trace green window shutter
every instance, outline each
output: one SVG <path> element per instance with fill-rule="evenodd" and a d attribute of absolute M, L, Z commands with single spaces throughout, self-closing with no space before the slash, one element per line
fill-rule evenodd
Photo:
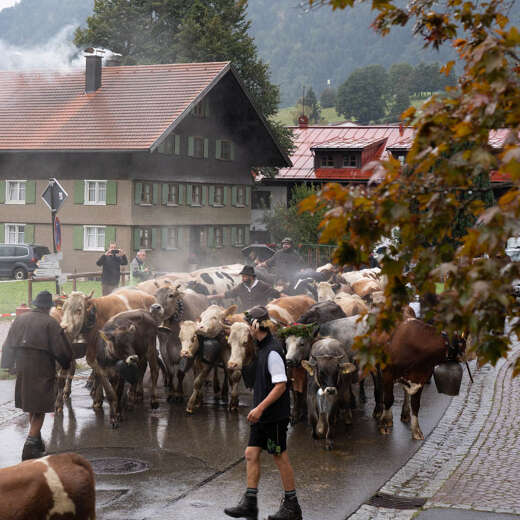
<path fill-rule="evenodd" d="M 139 250 L 140 248 L 140 229 L 138 228 L 134 228 L 133 235 L 133 249 L 135 250 Z"/>
<path fill-rule="evenodd" d="M 159 204 L 159 191 L 160 185 L 157 183 L 153 183 L 152 190 L 152 201 L 153 205 L 155 205 Z"/>
<path fill-rule="evenodd" d="M 192 185 L 190 184 L 189 183 L 186 187 L 186 195 L 187 205 L 191 206 L 192 204 Z"/>
<path fill-rule="evenodd" d="M 233 142 L 231 142 L 230 145 L 230 159 L 233 160 L 235 159 L 235 147 Z"/>
<path fill-rule="evenodd" d="M 190 136 L 188 138 L 188 156 L 193 157 L 194 155 L 194 137 Z"/>
<path fill-rule="evenodd" d="M 237 186 L 232 186 L 232 206 L 236 206 L 237 204 Z"/>
<path fill-rule="evenodd" d="M 167 249 L 168 241 L 168 228 L 166 227 L 162 227 L 161 230 L 161 249 Z"/>
<path fill-rule="evenodd" d="M 208 248 L 214 248 L 215 246 L 215 232 L 214 227 L 210 226 L 208 228 L 207 238 L 207 242 Z"/>
<path fill-rule="evenodd" d="M 245 206 L 247 207 L 251 206 L 251 188 L 250 186 L 246 186 L 245 202 Z"/>
<path fill-rule="evenodd" d="M 204 99 L 204 117 L 208 118 L 209 116 L 210 118 L 210 106 L 208 98 Z"/>
<path fill-rule="evenodd" d="M 224 186 L 223 191 L 223 204 L 226 206 L 230 205 L 229 204 L 229 189 L 231 189 L 227 186 Z"/>
<path fill-rule="evenodd" d="M 4 180 L 0 181 L 0 203 L 5 203 L 5 196 L 6 186 L 6 182 L 7 181 Z"/>
<path fill-rule="evenodd" d="M 36 182 L 33 180 L 29 180 L 27 181 L 26 182 L 26 193 L 25 191 L 26 201 L 25 199 L 26 204 L 34 204 L 36 199 Z"/>
<path fill-rule="evenodd" d="M 160 230 L 157 228 L 152 228 L 152 241 L 151 246 L 154 250 L 158 248 L 159 244 L 159 238 Z"/>
<path fill-rule="evenodd" d="M 0 223 L 0 243 L 5 243 L 5 225 L 2 223 Z"/>
<path fill-rule="evenodd" d="M 117 203 L 117 182 L 115 181 L 107 181 L 106 192 L 106 204 L 109 205 L 116 205 Z"/>
<path fill-rule="evenodd" d="M 245 245 L 249 245 L 250 241 L 250 228 L 247 224 L 245 227 L 244 233 L 244 237 Z"/>
<path fill-rule="evenodd" d="M 205 206 L 207 202 L 207 189 L 208 187 L 204 185 L 202 185 L 201 188 L 201 206 Z"/>
<path fill-rule="evenodd" d="M 141 203 L 142 197 L 142 189 L 143 187 L 141 182 L 137 182 L 136 184 L 135 182 L 135 204 L 138 205 Z"/>
<path fill-rule="evenodd" d="M 105 229 L 105 247 L 107 250 L 111 242 L 116 242 L 116 227 L 114 226 L 106 226 Z"/>
<path fill-rule="evenodd" d="M 180 155 L 181 140 L 181 136 L 176 134 L 174 137 L 174 154 L 179 155 Z"/>
<path fill-rule="evenodd" d="M 24 242 L 29 244 L 34 243 L 34 225 L 30 224 L 26 224 L 24 227 Z"/>
<path fill-rule="evenodd" d="M 84 229 L 83 226 L 74 226 L 73 233 L 73 248 L 76 250 L 83 250 Z"/>
<path fill-rule="evenodd" d="M 182 227 L 178 227 L 177 238 L 177 246 L 179 249 L 183 249 L 183 229 Z"/>
<path fill-rule="evenodd" d="M 208 200 L 209 200 L 208 204 L 211 206 L 213 206 L 215 202 L 215 186 L 211 185 L 208 187 L 209 193 Z"/>
<path fill-rule="evenodd" d="M 204 140 L 204 158 L 208 158 L 209 154 L 209 140 L 210 139 L 206 138 Z"/>
<path fill-rule="evenodd" d="M 231 226 L 231 244 L 234 248 L 236 246 L 237 240 L 237 229 L 234 225 L 232 228 Z"/>
<path fill-rule="evenodd" d="M 163 184 L 161 185 L 162 189 L 162 204 L 165 205 L 166 205 L 168 201 L 168 197 L 169 185 L 167 184 Z"/>
<path fill-rule="evenodd" d="M 232 245 L 231 242 L 231 227 L 227 226 L 225 226 L 223 230 L 223 245 L 228 247 Z"/>
<path fill-rule="evenodd" d="M 74 184 L 74 204 L 83 204 L 84 202 L 84 198 L 85 186 L 84 181 L 75 181 Z M 81 248 L 82 250 L 83 248 L 83 244 Z"/>
<path fill-rule="evenodd" d="M 221 159 L 222 155 L 222 141 L 220 140 L 216 140 L 216 159 Z"/>
<path fill-rule="evenodd" d="M 178 189 L 178 196 L 179 204 L 182 205 L 185 203 L 185 197 L 186 189 L 186 185 L 182 184 L 179 184 Z"/>

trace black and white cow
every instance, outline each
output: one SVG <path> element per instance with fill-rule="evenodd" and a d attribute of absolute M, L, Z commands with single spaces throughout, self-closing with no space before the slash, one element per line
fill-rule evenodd
<path fill-rule="evenodd" d="M 190 278 L 182 284 L 185 288 L 206 296 L 223 293 L 233 288 L 241 282 L 241 277 L 238 273 L 240 272 L 242 267 L 239 263 L 235 265 L 209 268 L 191 273 Z"/>

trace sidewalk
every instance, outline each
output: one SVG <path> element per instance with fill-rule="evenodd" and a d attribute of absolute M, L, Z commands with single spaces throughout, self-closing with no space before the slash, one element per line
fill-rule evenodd
<path fill-rule="evenodd" d="M 520 377 L 512 379 L 512 367 L 520 352 L 520 345 L 517 341 L 507 360 L 502 360 L 494 367 L 487 365 L 478 370 L 472 362 L 471 367 L 474 379 L 473 385 L 465 372 L 460 394 L 453 399 L 444 416 L 416 453 L 379 491 L 379 496 L 360 507 L 348 520 L 407 520 L 413 518 L 424 520 L 499 520 L 520 519 Z"/>

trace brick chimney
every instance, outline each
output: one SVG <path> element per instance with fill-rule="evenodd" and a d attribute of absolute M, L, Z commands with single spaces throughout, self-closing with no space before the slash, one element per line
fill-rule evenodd
<path fill-rule="evenodd" d="M 298 124 L 299 128 L 307 128 L 308 126 L 309 121 L 308 117 L 304 114 L 303 114 L 299 116 L 298 120 Z"/>
<path fill-rule="evenodd" d="M 96 55 L 86 55 L 85 93 L 91 93 L 97 91 L 101 87 L 102 81 L 102 56 Z"/>

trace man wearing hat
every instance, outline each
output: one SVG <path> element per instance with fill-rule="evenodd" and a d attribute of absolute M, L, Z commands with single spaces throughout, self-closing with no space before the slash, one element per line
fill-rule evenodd
<path fill-rule="evenodd" d="M 245 265 L 239 274 L 242 276 L 242 283 L 224 293 L 209 296 L 209 299 L 219 299 L 223 298 L 236 299 L 240 301 L 240 310 L 246 310 L 259 305 L 264 305 L 272 300 L 280 297 L 280 293 L 269 285 L 261 280 L 256 279 L 255 271 L 253 266 Z"/>
<path fill-rule="evenodd" d="M 48 314 L 53 305 L 52 296 L 48 291 L 41 291 L 33 302 L 34 309 L 19 316 L 13 321 L 2 350 L 1 367 L 11 369 L 16 368 L 15 406 L 29 413 L 30 430 L 22 452 L 22 460 L 42 457 L 46 449 L 40 435 L 46 412 L 53 412 L 56 395 L 56 360 L 64 369 L 68 368 L 73 358 L 72 350 L 63 330 L 57 321 Z"/>
<path fill-rule="evenodd" d="M 298 271 L 305 267 L 303 260 L 293 246 L 293 241 L 291 237 L 286 237 L 281 241 L 282 249 L 278 251 L 266 261 L 259 264 L 258 265 L 262 267 L 266 267 L 274 271 L 277 279 L 281 279 L 285 281 L 292 281 Z"/>
<path fill-rule="evenodd" d="M 263 449 L 273 456 L 280 475 L 285 492 L 280 508 L 275 514 L 268 516 L 268 520 L 302 520 L 302 513 L 296 495 L 294 473 L 288 457 L 286 439 L 290 413 L 290 402 L 284 353 L 279 341 L 270 333 L 268 312 L 265 307 L 255 307 L 245 314 L 251 325 L 251 333 L 256 341 L 258 349 L 256 358 L 252 364 L 243 368 L 242 373 L 246 386 L 254 388 L 253 407 L 246 418 L 251 424 L 250 436 L 245 453 L 247 477 L 247 489 L 237 506 L 224 509 L 225 514 L 234 518 L 258 519 L 257 495 L 260 476 L 260 456 Z"/>

